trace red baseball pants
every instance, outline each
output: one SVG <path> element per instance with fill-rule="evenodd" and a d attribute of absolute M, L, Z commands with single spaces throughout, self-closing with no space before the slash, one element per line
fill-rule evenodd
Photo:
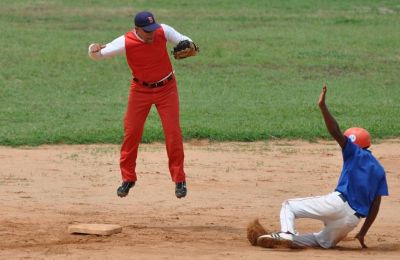
<path fill-rule="evenodd" d="M 123 181 L 137 181 L 136 171 L 135 173 L 137 155 L 139 144 L 141 140 L 146 119 L 153 104 L 155 104 L 162 123 L 164 132 L 167 152 L 169 163 L 169 169 L 171 176 L 173 182 L 181 182 L 185 181 L 184 165 L 184 156 L 182 136 L 180 127 L 179 110 L 179 98 L 175 78 L 162 87 L 152 88 L 148 88 L 134 82 L 132 83 L 126 112 L 124 122 L 124 140 L 121 148 L 120 161 L 120 168 Z"/>

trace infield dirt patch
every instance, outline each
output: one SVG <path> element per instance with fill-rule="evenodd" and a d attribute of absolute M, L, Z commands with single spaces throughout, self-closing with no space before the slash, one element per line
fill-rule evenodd
<path fill-rule="evenodd" d="M 340 149 L 336 143 L 323 141 L 312 143 L 297 141 L 282 141 L 243 143 L 211 143 L 207 141 L 193 141 L 185 144 L 188 197 L 178 200 L 174 194 L 174 184 L 170 181 L 164 144 L 141 144 L 138 160 L 138 182 L 126 198 L 117 198 L 116 189 L 120 182 L 119 161 L 119 145 L 65 145 L 16 148 L 0 147 L 0 258 L 103 259 L 266 259 L 328 259 L 350 258 L 357 259 L 397 259 L 400 254 L 400 236 L 398 231 L 400 224 L 400 184 L 400 140 L 394 139 L 373 145 L 372 151 L 386 168 L 390 196 L 383 198 L 380 213 L 365 239 L 369 248 L 364 250 L 352 238 L 361 225 L 333 250 L 270 250 L 251 246 L 246 238 L 246 227 L 248 222 L 258 216 L 266 228 L 276 231 L 279 227 L 279 212 L 282 201 L 288 198 L 327 194 L 334 189 L 342 166 Z M 101 223 L 122 225 L 122 232 L 111 236 L 73 235 L 68 233 L 68 226 L 79 223 Z M 322 223 L 311 220 L 298 220 L 298 228 L 300 232 L 316 231 L 322 227 Z"/>

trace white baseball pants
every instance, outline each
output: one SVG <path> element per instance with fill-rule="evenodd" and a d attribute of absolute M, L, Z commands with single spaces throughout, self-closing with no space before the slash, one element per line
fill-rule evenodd
<path fill-rule="evenodd" d="M 290 199 L 283 202 L 280 214 L 281 232 L 289 232 L 294 234 L 293 239 L 294 244 L 300 246 L 313 247 L 320 246 L 324 248 L 329 248 L 333 247 L 347 235 L 351 231 L 357 226 L 360 221 L 358 217 L 354 215 L 355 211 L 345 202 L 339 197 L 340 192 L 333 192 L 327 195 L 323 196 Z M 294 223 L 296 218 L 310 218 L 323 221 L 325 226 L 320 232 L 308 234 L 300 235 L 296 231 Z"/>

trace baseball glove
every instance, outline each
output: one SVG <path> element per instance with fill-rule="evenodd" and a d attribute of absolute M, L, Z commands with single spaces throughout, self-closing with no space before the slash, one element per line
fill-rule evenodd
<path fill-rule="evenodd" d="M 173 55 L 175 59 L 183 59 L 188 57 L 197 55 L 198 51 L 199 53 L 199 48 L 197 47 L 195 43 L 188 40 L 184 40 L 182 41 L 181 41 L 175 46 L 171 52 Z"/>
<path fill-rule="evenodd" d="M 258 219 L 255 219 L 248 224 L 247 229 L 247 237 L 252 246 L 257 246 L 257 238 L 262 235 L 268 234 L 268 233 L 262 225 L 260 224 Z"/>

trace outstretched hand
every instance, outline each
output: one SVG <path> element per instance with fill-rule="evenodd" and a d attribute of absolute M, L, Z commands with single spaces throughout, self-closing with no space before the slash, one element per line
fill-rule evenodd
<path fill-rule="evenodd" d="M 98 43 L 94 43 L 90 45 L 89 48 L 90 53 L 96 53 L 100 51 L 102 49 L 106 47 L 106 45 L 102 45 Z"/>
<path fill-rule="evenodd" d="M 327 86 L 325 83 L 324 85 L 321 92 L 318 104 L 319 104 L 320 107 L 324 105 L 325 105 L 325 98 L 327 90 Z"/>
<path fill-rule="evenodd" d="M 361 235 L 359 232 L 355 237 L 360 243 L 362 247 L 363 248 L 367 248 L 366 244 L 364 242 L 364 235 Z"/>

